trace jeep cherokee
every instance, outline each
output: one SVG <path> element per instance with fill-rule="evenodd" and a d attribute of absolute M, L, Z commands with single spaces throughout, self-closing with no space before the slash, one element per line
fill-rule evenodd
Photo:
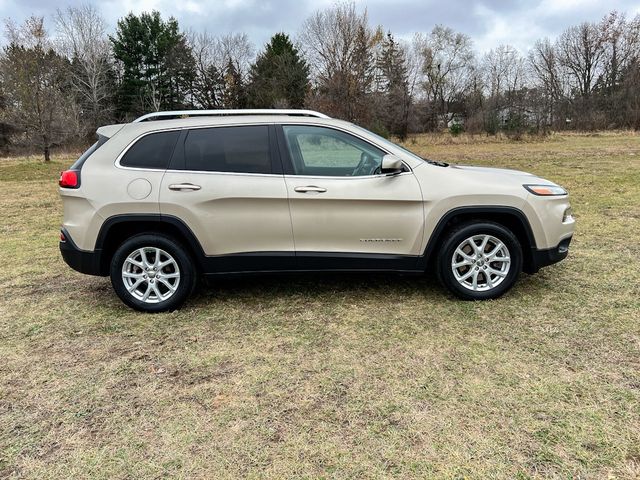
<path fill-rule="evenodd" d="M 60 178 L 59 184 L 65 210 L 59 245 L 66 264 L 85 274 L 110 276 L 114 290 L 126 305 L 142 311 L 155 312 L 177 309 L 189 296 L 201 275 L 319 271 L 382 271 L 420 273 L 433 268 L 442 284 L 461 299 L 479 300 L 498 297 L 512 287 L 521 270 L 530 273 L 566 257 L 575 226 L 566 190 L 554 183 L 521 171 L 453 165 L 427 160 L 356 125 L 307 110 L 221 110 L 150 113 L 128 124 L 103 126 L 97 130 L 98 140 Z"/>

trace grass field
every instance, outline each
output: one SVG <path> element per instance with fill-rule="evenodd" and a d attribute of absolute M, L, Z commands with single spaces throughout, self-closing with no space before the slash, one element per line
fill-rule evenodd
<path fill-rule="evenodd" d="M 181 311 L 159 315 L 138 314 L 124 307 L 112 291 L 108 279 L 83 276 L 68 269 L 59 256 L 57 242 L 61 211 L 56 184 L 58 172 L 71 163 L 72 158 L 58 158 L 49 166 L 34 158 L 0 160 L 0 478 L 352 478 L 544 479 L 639 478 L 640 467 L 640 136 L 628 134 L 557 136 L 517 143 L 463 137 L 450 141 L 420 136 L 406 146 L 430 158 L 528 170 L 569 188 L 579 227 L 568 260 L 521 279 L 508 295 L 496 301 L 471 303 L 454 300 L 430 278 L 360 275 L 222 281 L 200 292 Z"/>

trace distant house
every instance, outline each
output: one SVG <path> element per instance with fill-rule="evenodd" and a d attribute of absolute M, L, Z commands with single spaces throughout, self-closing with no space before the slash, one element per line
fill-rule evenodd
<path fill-rule="evenodd" d="M 460 113 L 448 113 L 447 116 L 447 128 L 450 128 L 455 125 L 459 125 L 464 126 L 464 116 Z"/>

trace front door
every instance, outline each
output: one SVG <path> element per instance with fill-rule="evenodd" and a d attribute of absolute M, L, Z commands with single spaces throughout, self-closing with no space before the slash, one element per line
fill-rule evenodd
<path fill-rule="evenodd" d="M 280 134 L 281 151 L 285 160 L 285 180 L 288 193 L 296 253 L 300 268 L 361 269 L 410 269 L 415 263 L 415 257 L 421 254 L 424 223 L 423 200 L 418 182 L 408 167 L 404 173 L 393 175 L 380 174 L 382 158 L 387 152 L 352 134 L 334 128 L 306 125 L 283 125 Z"/>

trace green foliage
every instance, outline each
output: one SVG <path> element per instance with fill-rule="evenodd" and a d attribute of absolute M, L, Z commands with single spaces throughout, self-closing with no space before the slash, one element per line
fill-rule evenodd
<path fill-rule="evenodd" d="M 520 140 L 523 134 L 527 131 L 528 127 L 527 122 L 525 115 L 521 112 L 517 111 L 514 111 L 509 114 L 503 127 L 503 129 L 506 133 L 508 137 L 516 140 Z"/>
<path fill-rule="evenodd" d="M 211 64 L 202 68 L 195 77 L 192 92 L 195 100 L 199 106 L 205 109 L 213 109 L 221 107 L 225 91 L 225 85 L 224 74 L 215 65 Z"/>
<path fill-rule="evenodd" d="M 116 98 L 117 113 L 124 117 L 131 113 L 135 115 L 155 110 L 184 108 L 187 104 L 187 91 L 193 79 L 194 63 L 190 48 L 184 35 L 179 31 L 178 22 L 173 18 L 163 21 L 158 11 L 150 13 L 143 12 L 139 17 L 131 13 L 118 22 L 116 35 L 110 38 L 113 46 L 114 57 L 120 68 L 121 79 Z"/>
<path fill-rule="evenodd" d="M 388 129 L 381 121 L 377 120 L 376 120 L 370 125 L 369 129 L 374 133 L 384 138 L 389 139 L 391 135 L 391 134 Z"/>
<path fill-rule="evenodd" d="M 250 69 L 248 87 L 249 105 L 258 108 L 272 108 L 277 107 L 300 108 L 304 106 L 305 97 L 309 86 L 309 67 L 291 41 L 288 35 L 281 33 L 276 33 L 271 39 Z"/>
<path fill-rule="evenodd" d="M 487 134 L 492 135 L 497 135 L 500 127 L 500 122 L 497 115 L 494 111 L 486 113 L 485 120 L 485 124 L 484 128 Z"/>
<path fill-rule="evenodd" d="M 457 136 L 463 132 L 464 128 L 462 124 L 460 123 L 454 123 L 449 127 L 449 131 L 452 136 Z"/>

